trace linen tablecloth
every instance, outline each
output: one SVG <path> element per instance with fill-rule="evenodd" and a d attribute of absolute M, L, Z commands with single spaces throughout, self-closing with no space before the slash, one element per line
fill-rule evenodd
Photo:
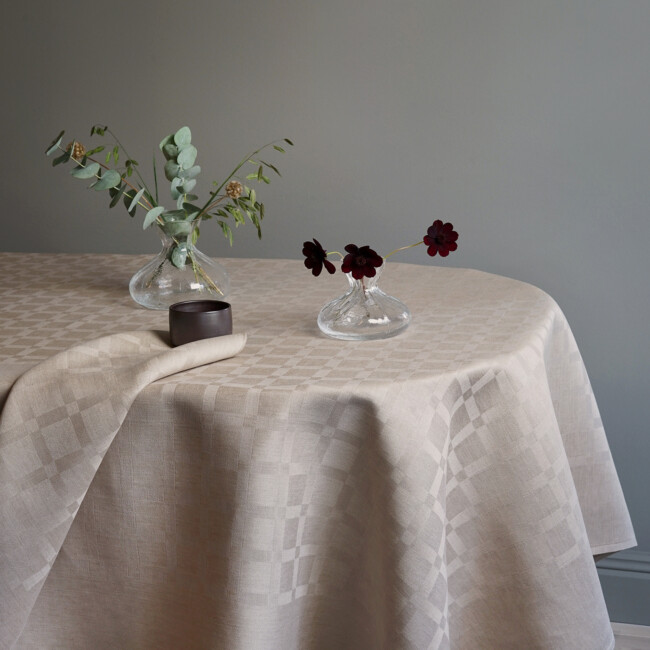
<path fill-rule="evenodd" d="M 606 650 L 614 644 L 592 556 L 636 545 L 633 532 L 588 377 L 566 319 L 550 296 L 527 284 L 473 270 L 391 264 L 382 277 L 382 287 L 409 305 L 414 322 L 401 336 L 381 341 L 341 342 L 321 337 L 314 322 L 321 305 L 344 291 L 343 276 L 313 278 L 297 260 L 224 260 L 232 277 L 235 332 L 247 333 L 247 347 L 235 357 L 163 378 L 141 389 L 95 475 L 46 579 L 25 589 L 42 587 L 15 647 L 22 648 L 446 648 L 459 649 L 524 648 Z M 13 280 L 0 289 L 0 405 L 16 379 L 34 365 L 78 343 L 123 331 L 166 329 L 166 313 L 142 310 L 127 296 L 128 279 L 146 257 L 0 254 L 0 273 Z M 65 486 L 67 468 L 62 462 L 60 472 L 44 477 Z M 0 465 L 5 461 L 7 441 L 0 439 Z M 46 451 L 52 459 L 65 452 L 54 445 Z"/>

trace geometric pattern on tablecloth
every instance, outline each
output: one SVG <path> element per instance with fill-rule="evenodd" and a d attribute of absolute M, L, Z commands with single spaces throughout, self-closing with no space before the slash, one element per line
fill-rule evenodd
<path fill-rule="evenodd" d="M 588 546 L 631 545 L 633 536 L 589 382 L 566 320 L 550 297 L 529 285 L 469 270 L 396 265 L 382 277 L 382 288 L 404 300 L 414 314 L 411 327 L 395 339 L 360 343 L 331 341 L 318 334 L 314 321 L 319 307 L 343 290 L 340 276 L 313 278 L 299 263 L 279 260 L 226 260 L 235 288 L 231 297 L 236 331 L 248 332 L 247 348 L 234 358 L 162 379 L 143 391 L 98 473 L 65 544 L 72 552 L 59 556 L 19 646 L 34 647 L 56 628 L 56 612 L 79 612 L 62 634 L 69 647 L 100 646 L 127 647 L 140 637 L 161 648 L 193 642 L 197 648 L 338 647 L 471 648 L 481 647 L 606 648 L 612 639 Z M 125 293 L 128 277 L 145 260 L 125 256 L 21 257 L 21 264 L 43 263 L 52 281 L 37 297 L 45 313 L 78 300 L 93 307 L 76 321 L 61 314 L 56 335 L 32 313 L 33 300 L 18 291 L 12 298 L 20 308 L 13 337 L 0 353 L 9 364 L 33 363 L 91 331 L 107 333 L 128 327 L 164 328 L 166 316 L 136 308 Z M 138 585 L 125 606 L 106 595 L 125 584 Z M 94 284 L 75 283 L 68 271 L 83 275 L 100 258 Z M 162 607 L 165 617 L 151 607 L 170 579 L 174 585 Z M 61 592 L 71 597 L 79 583 L 92 597 L 61 603 Z M 523 490 L 534 519 L 516 506 Z M 151 459 L 151 441 L 161 439 L 166 446 Z M 602 477 L 597 486 L 581 472 L 584 468 Z M 612 528 L 602 527 L 603 507 L 613 518 Z M 104 566 L 104 553 L 124 560 Z M 76 639 L 64 636 L 75 626 L 83 630 Z M 20 322 L 28 323 L 29 337 L 22 336 Z M 188 502 L 188 487 L 201 506 Z M 514 588 L 528 598 L 512 599 Z M 539 629 L 534 620 L 553 621 Z"/>
<path fill-rule="evenodd" d="M 171 349 L 165 339 L 155 332 L 138 331 L 112 335 L 76 346 L 56 355 L 27 372 L 15 382 L 3 408 L 0 418 L 0 627 L 4 632 L 2 642 L 7 645 L 16 639 L 47 576 L 101 461 L 125 417 L 132 402 L 144 386 L 166 375 L 236 354 L 243 346 L 246 337 L 234 335 L 209 344 L 201 341 L 182 348 Z"/>

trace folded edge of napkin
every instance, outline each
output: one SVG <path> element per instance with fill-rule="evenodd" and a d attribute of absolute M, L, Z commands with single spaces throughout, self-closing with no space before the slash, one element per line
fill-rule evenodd
<path fill-rule="evenodd" d="M 235 356 L 245 347 L 246 334 L 235 334 L 192 342 L 175 348 L 170 347 L 166 333 L 155 331 L 134 331 L 110 335 L 74 346 L 29 369 L 13 384 L 0 414 L 0 648 L 11 648 L 19 637 L 94 476 L 136 397 L 147 385 L 166 376 Z"/>

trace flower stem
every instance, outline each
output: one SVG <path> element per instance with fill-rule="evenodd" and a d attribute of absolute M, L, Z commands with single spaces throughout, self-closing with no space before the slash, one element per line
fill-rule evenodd
<path fill-rule="evenodd" d="M 339 256 L 341 260 L 344 259 L 345 256 L 341 253 L 337 251 L 330 251 L 326 253 L 326 257 L 327 256 L 334 254 L 339 255 Z"/>
<path fill-rule="evenodd" d="M 388 254 L 384 256 L 384 260 L 389 259 L 387 258 L 398 252 L 404 250 L 417 246 L 424 243 L 423 241 L 419 241 L 419 242 L 396 249 L 392 251 Z"/>

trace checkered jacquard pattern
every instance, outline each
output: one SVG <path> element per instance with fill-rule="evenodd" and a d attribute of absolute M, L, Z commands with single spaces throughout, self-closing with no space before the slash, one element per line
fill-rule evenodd
<path fill-rule="evenodd" d="M 321 305 L 344 290 L 340 275 L 315 279 L 297 262 L 278 260 L 225 260 L 232 277 L 235 331 L 248 333 L 247 345 L 237 356 L 160 378 L 139 391 L 102 463 L 80 478 L 92 482 L 83 500 L 64 490 L 72 524 L 67 535 L 38 540 L 37 560 L 22 580 L 54 562 L 46 580 L 33 578 L 41 590 L 16 647 L 221 648 L 231 650 L 280 648 L 609 649 L 614 644 L 591 554 L 634 546 L 634 536 L 591 388 L 576 345 L 562 312 L 548 296 L 530 285 L 471 270 L 391 264 L 382 278 L 382 287 L 410 306 L 414 323 L 400 336 L 379 342 L 338 342 L 320 336 L 314 321 Z M 0 346 L 0 400 L 23 370 L 80 342 L 131 329 L 166 329 L 166 315 L 137 308 L 127 296 L 128 278 L 145 259 L 126 256 L 0 256 L 0 271 L 20 262 L 27 278 L 44 270 L 44 284 L 9 288 L 0 324 L 10 330 Z M 26 413 L 41 446 L 30 456 L 45 485 L 59 463 L 78 454 L 98 455 L 76 435 L 69 440 L 50 435 L 47 420 Z M 81 416 L 67 397 L 55 395 L 52 407 L 71 421 Z M 115 353 L 91 365 L 117 363 Z M 147 352 L 134 351 L 130 364 L 147 357 Z M 110 407 L 122 413 L 127 409 L 118 398 Z M 12 588 L 29 589 L 11 576 Z"/>

